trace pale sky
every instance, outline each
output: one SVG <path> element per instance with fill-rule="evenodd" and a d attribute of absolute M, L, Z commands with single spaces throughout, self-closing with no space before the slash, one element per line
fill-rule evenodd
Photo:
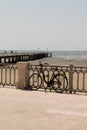
<path fill-rule="evenodd" d="M 0 50 L 4 49 L 9 49 L 16 50 L 14 49 L 21 50 L 37 50 L 38 48 L 41 50 L 46 50 L 47 48 L 50 50 L 87 50 L 87 0 L 0 0 Z"/>

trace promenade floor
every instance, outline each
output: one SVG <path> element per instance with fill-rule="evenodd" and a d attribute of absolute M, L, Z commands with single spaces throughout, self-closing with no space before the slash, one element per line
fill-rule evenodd
<path fill-rule="evenodd" d="M 85 95 L 65 94 L 60 94 L 51 92 L 37 91 L 25 91 L 17 89 L 1 88 L 0 89 L 0 130 L 87 130 L 87 96 Z"/>

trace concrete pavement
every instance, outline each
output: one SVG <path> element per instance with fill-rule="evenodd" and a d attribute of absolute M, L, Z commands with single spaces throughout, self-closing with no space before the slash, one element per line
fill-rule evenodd
<path fill-rule="evenodd" d="M 87 96 L 85 95 L 63 94 L 60 94 L 51 92 L 31 91 L 25 91 L 18 89 L 0 88 L 0 130 L 86 130 L 87 128 Z"/>

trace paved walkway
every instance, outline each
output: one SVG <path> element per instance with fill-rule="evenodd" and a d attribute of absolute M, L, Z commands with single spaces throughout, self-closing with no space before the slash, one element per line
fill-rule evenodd
<path fill-rule="evenodd" d="M 77 95 L 71 94 L 73 95 L 67 94 L 59 94 L 50 92 L 44 93 L 46 92 L 36 91 L 26 91 L 15 89 L 4 88 L 0 88 L 0 130 L 87 130 L 87 96 L 85 95 Z"/>

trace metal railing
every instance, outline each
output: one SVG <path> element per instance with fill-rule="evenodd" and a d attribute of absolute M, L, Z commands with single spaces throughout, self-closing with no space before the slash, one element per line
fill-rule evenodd
<path fill-rule="evenodd" d="M 2 65 L 1 63 L 0 68 L 0 87 L 2 87 L 6 86 L 4 87 L 9 86 L 14 86 L 15 87 L 16 86 L 16 82 L 18 79 L 18 70 L 16 66 L 14 65 L 3 65 L 5 64 Z"/>
<path fill-rule="evenodd" d="M 53 73 L 60 73 L 65 72 L 66 75 L 68 80 L 68 88 L 70 93 L 75 92 L 87 92 L 87 67 L 81 67 L 70 65 L 68 66 L 44 66 L 44 72 L 48 80 L 49 80 Z M 38 65 L 29 65 L 29 78 L 31 74 L 36 73 L 40 73 L 40 66 Z M 44 79 L 43 82 L 42 88 L 45 86 Z"/>

